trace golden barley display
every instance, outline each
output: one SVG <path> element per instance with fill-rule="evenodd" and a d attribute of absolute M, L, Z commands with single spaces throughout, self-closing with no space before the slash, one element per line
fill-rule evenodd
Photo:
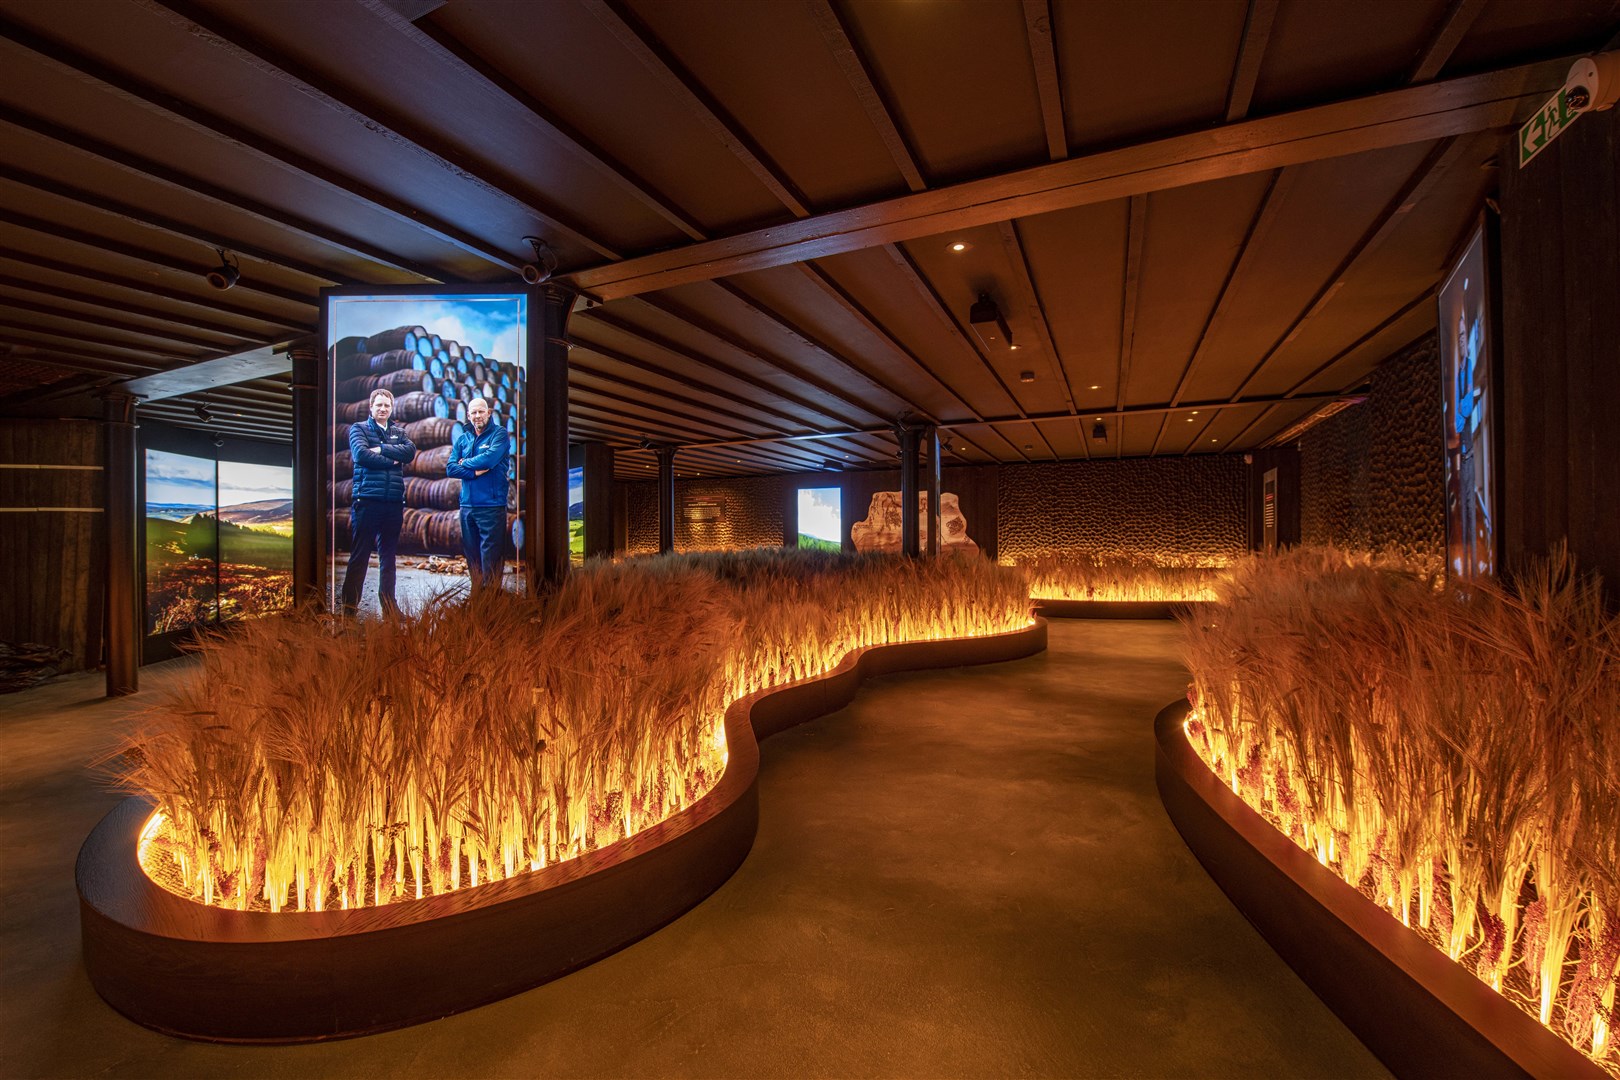
<path fill-rule="evenodd" d="M 1606 613 L 1598 582 L 1580 578 L 1561 554 L 1516 578 L 1510 588 L 1476 587 L 1459 597 L 1424 572 L 1329 551 L 1303 551 L 1237 565 L 1220 588 L 1220 600 L 1186 625 L 1193 710 L 1184 728 L 1194 749 L 1229 787 L 1294 841 L 1451 957 L 1617 1076 L 1620 1066 L 1614 1035 L 1620 959 L 1620 621 Z"/>
<path fill-rule="evenodd" d="M 728 703 L 760 688 L 826 673 L 851 649 L 869 645 L 1004 633 L 1029 625 L 1029 603 L 1021 575 L 986 563 L 761 551 L 588 565 L 555 594 L 537 601 L 498 593 L 467 603 L 431 603 L 419 617 L 357 625 L 305 615 L 257 622 L 202 647 L 199 669 L 150 714 L 118 752 L 123 785 L 156 803 L 139 851 L 142 868 L 166 889 L 207 904 L 260 911 L 348 909 L 431 896 L 540 868 L 630 837 L 691 804 L 712 787 L 726 765 L 723 714 Z"/>
<path fill-rule="evenodd" d="M 1057 556 L 1041 556 L 1019 559 L 1017 564 L 1028 577 L 1031 598 L 1042 600 L 1117 602 L 1180 602 L 1213 600 L 1227 559 L 1155 557 L 1138 553 L 1080 553 Z"/>

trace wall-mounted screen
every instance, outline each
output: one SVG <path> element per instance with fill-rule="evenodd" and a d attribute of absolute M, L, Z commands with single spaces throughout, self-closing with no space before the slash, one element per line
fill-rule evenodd
<path fill-rule="evenodd" d="M 840 551 L 842 547 L 842 495 L 840 487 L 804 488 L 798 490 L 798 507 L 797 544 L 800 549 Z"/>
<path fill-rule="evenodd" d="M 523 527 L 519 512 L 519 484 L 526 441 L 522 405 L 527 374 L 528 298 L 525 294 L 394 289 L 372 294 L 330 289 L 325 296 L 331 405 L 329 599 L 332 609 L 376 613 L 387 607 L 415 613 L 431 597 L 469 583 L 469 564 L 481 583 L 521 581 L 512 564 L 521 556 Z M 377 391 L 388 390 L 388 416 L 378 417 Z"/>
<path fill-rule="evenodd" d="M 293 470 L 289 467 L 222 460 L 218 462 L 218 513 L 219 611 L 222 618 L 258 614 L 289 607 L 292 595 L 293 527 Z"/>
<path fill-rule="evenodd" d="M 145 454 L 145 537 L 146 631 L 150 634 L 168 633 L 215 620 L 217 612 L 218 566 L 217 485 L 215 460 L 148 448 Z"/>
<path fill-rule="evenodd" d="M 1483 222 L 1475 231 L 1439 293 L 1439 340 L 1443 383 L 1446 486 L 1447 561 L 1450 575 L 1462 581 L 1493 574 L 1496 569 L 1496 508 L 1494 446 L 1495 431 L 1494 349 L 1487 231 Z"/>
<path fill-rule="evenodd" d="M 568 469 L 568 523 L 570 560 L 575 565 L 582 565 L 584 560 L 585 543 L 584 530 L 585 469 L 583 465 Z"/>

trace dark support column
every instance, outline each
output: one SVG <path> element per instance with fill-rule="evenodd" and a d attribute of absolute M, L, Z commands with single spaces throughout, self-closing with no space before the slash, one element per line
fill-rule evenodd
<path fill-rule="evenodd" d="M 562 584 L 569 570 L 568 531 L 568 421 L 567 398 L 568 358 L 567 325 L 576 293 L 554 282 L 537 289 L 539 304 L 532 303 L 529 352 L 531 369 L 526 391 L 526 444 L 523 448 L 527 496 L 524 501 L 526 563 L 529 568 L 529 587 L 531 594 Z"/>
<path fill-rule="evenodd" d="M 677 447 L 662 445 L 657 448 L 658 466 L 659 520 L 660 552 L 665 554 L 674 552 L 674 462 Z"/>
<path fill-rule="evenodd" d="M 613 554 L 613 521 L 614 451 L 612 446 L 598 442 L 588 442 L 583 445 L 583 464 L 585 481 L 584 502 L 584 555 L 588 558 Z"/>
<path fill-rule="evenodd" d="M 142 632 L 142 618 L 137 559 L 137 517 L 138 455 L 135 424 L 136 397 L 114 393 L 105 402 L 105 488 L 107 639 L 106 695 L 111 697 L 137 692 Z"/>
<path fill-rule="evenodd" d="M 323 462 L 326 451 L 319 376 L 322 358 L 319 343 L 311 338 L 294 343 L 288 350 L 292 360 L 293 440 L 293 540 L 293 603 L 300 607 L 319 607 L 323 599 L 326 513 L 331 501 L 324 482 Z"/>
<path fill-rule="evenodd" d="M 920 431 L 916 426 L 900 426 L 897 431 L 900 440 L 901 534 L 901 552 L 908 557 L 918 557 L 920 553 L 919 546 L 919 439 Z"/>
<path fill-rule="evenodd" d="M 926 554 L 931 557 L 939 556 L 942 549 L 941 526 L 942 518 L 940 505 L 942 480 L 940 448 L 940 441 L 937 427 L 929 425 L 922 429 L 922 440 L 927 456 L 923 486 L 926 490 L 928 509 Z"/>

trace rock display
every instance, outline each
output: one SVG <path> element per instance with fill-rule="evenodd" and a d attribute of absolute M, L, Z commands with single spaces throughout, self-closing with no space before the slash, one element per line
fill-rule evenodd
<path fill-rule="evenodd" d="M 851 536 L 854 547 L 860 552 L 898 552 L 902 551 L 901 528 L 901 493 L 897 491 L 874 492 L 866 519 L 852 524 Z M 945 491 L 941 496 L 941 553 L 979 555 L 979 547 L 968 534 L 966 522 L 957 494 Z M 919 492 L 919 549 L 926 552 L 928 543 L 928 492 Z"/>

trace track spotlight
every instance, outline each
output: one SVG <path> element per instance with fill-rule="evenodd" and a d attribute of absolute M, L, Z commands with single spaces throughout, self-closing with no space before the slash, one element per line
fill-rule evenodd
<path fill-rule="evenodd" d="M 637 441 L 637 448 L 644 450 L 650 450 L 655 448 L 656 444 L 649 437 L 643 436 Z"/>
<path fill-rule="evenodd" d="M 527 236 L 523 238 L 532 248 L 534 255 L 534 261 L 524 264 L 521 269 L 522 277 L 526 284 L 537 285 L 545 282 L 553 275 L 558 267 L 558 256 L 541 237 Z"/>
<path fill-rule="evenodd" d="M 215 418 L 211 411 L 207 408 L 206 404 L 199 403 L 194 406 L 194 412 L 198 419 L 204 423 L 213 423 Z"/>
<path fill-rule="evenodd" d="M 207 272 L 206 279 L 209 285 L 215 289 L 223 291 L 229 289 L 239 282 L 241 274 L 239 264 L 228 256 L 223 249 L 216 249 L 221 259 L 221 265 Z"/>

